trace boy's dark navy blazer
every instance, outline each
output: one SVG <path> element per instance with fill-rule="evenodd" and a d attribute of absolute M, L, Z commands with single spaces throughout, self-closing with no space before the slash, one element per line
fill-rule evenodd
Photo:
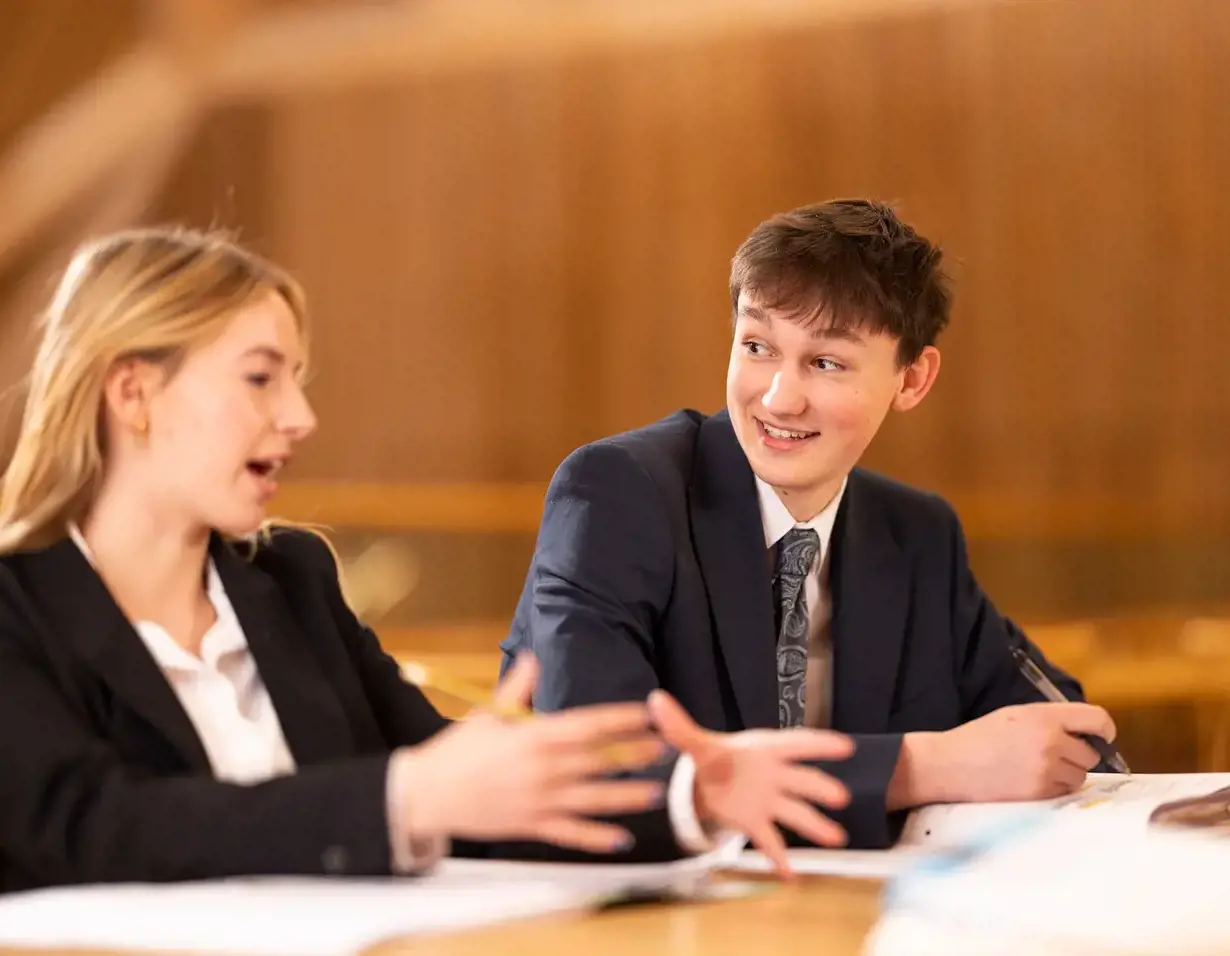
<path fill-rule="evenodd" d="M 701 725 L 723 732 L 778 725 L 771 575 L 754 477 L 725 410 L 711 417 L 687 409 L 646 427 L 589 444 L 568 456 L 550 483 L 536 549 L 509 635 L 503 643 L 505 669 L 518 650 L 533 648 L 543 667 L 535 706 L 549 710 L 603 701 L 640 700 L 660 686 L 673 694 Z M 1022 644 L 1070 700 L 1084 699 L 1078 682 L 1050 664 L 1015 625 L 998 613 L 971 573 L 961 526 L 952 509 L 938 497 L 856 468 L 851 474 L 834 527 L 830 576 L 834 665 L 832 727 L 855 736 L 857 749 L 850 760 L 826 766 L 853 790 L 851 807 L 832 815 L 846 826 L 853 846 L 880 847 L 893 843 L 901 817 L 886 810 L 886 793 L 905 731 L 947 730 L 999 708 L 1042 699 L 1018 671 L 1009 649 Z"/>

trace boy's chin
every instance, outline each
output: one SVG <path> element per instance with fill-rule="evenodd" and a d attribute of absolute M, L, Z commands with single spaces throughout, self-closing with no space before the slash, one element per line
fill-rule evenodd
<path fill-rule="evenodd" d="M 753 472 L 764 482 L 777 490 L 794 494 L 803 495 L 821 491 L 832 485 L 835 480 L 840 481 L 848 471 L 837 471 L 829 463 L 812 461 L 795 463 L 779 461 L 759 461 L 752 460 Z"/>

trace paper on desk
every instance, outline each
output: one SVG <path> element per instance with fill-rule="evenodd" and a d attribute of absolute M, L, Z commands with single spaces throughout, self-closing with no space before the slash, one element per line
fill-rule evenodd
<path fill-rule="evenodd" d="M 802 848 L 788 850 L 788 857 L 795 873 L 804 876 L 838 876 L 851 878 L 884 879 L 896 875 L 926 852 L 920 847 L 898 847 L 887 850 L 861 850 Z M 774 865 L 759 851 L 746 851 L 728 869 L 735 872 L 752 873 L 771 873 Z"/>
<path fill-rule="evenodd" d="M 909 816 L 900 840 L 901 846 L 923 846 L 960 842 L 1002 822 L 1036 809 L 1049 809 L 1066 814 L 1074 813 L 1085 819 L 1111 811 L 1126 813 L 1125 822 L 1145 828 L 1152 813 L 1159 805 L 1184 798 L 1202 796 L 1230 784 L 1230 773 L 1206 773 L 1202 774 L 1090 774 L 1083 788 L 1075 794 L 1047 801 L 936 805 L 920 809 Z"/>
<path fill-rule="evenodd" d="M 40 890 L 0 897 L 0 945 L 250 954 L 254 956 L 336 956 L 355 953 L 391 938 L 472 928 L 513 919 L 583 908 L 632 886 L 653 885 L 704 874 L 732 851 L 725 846 L 713 854 L 663 865 L 555 864 L 444 860 L 429 877 L 392 879 L 245 878 L 191 883 L 107 885 Z"/>
<path fill-rule="evenodd" d="M 1091 950 L 1088 945 L 1039 939 L 1035 936 L 1010 935 L 991 928 L 958 926 L 945 919 L 937 919 L 911 912 L 900 912 L 887 915 L 878 922 L 864 943 L 862 956 L 1010 956 L 1124 956 L 1121 951 L 1097 946 Z M 1153 954 L 1153 956 L 1174 956 L 1174 954 Z"/>
<path fill-rule="evenodd" d="M 960 843 L 1019 815 L 1045 809 L 1066 813 L 1079 811 L 1083 820 L 1111 809 L 1128 815 L 1121 819 L 1134 828 L 1142 828 L 1159 805 L 1186 798 L 1204 796 L 1230 784 L 1230 774 L 1204 774 L 1142 775 L 1090 774 L 1084 787 L 1077 794 L 1049 801 L 938 805 L 911 812 L 898 844 L 886 850 L 791 849 L 789 855 L 792 866 L 799 875 L 824 875 L 879 879 L 891 878 L 910 866 L 931 848 Z M 760 853 L 748 850 L 730 868 L 738 872 L 767 873 L 773 869 L 770 861 Z M 1230 829 L 1230 806 L 1224 824 Z"/>
<path fill-rule="evenodd" d="M 968 859 L 931 857 L 906 870 L 888 886 L 885 914 L 865 944 L 864 956 L 971 956 L 990 952 L 1007 956 L 1066 956 L 1070 953 L 1170 956 L 1202 956 L 1230 951 L 1230 916 L 1223 875 L 1230 871 L 1230 839 L 1205 831 L 1145 826 L 1138 806 L 1106 806 L 1097 813 L 1039 813 Z"/>

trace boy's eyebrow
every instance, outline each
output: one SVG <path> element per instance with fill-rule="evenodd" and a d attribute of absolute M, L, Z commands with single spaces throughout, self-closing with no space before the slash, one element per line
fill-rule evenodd
<path fill-rule="evenodd" d="M 821 339 L 834 339 L 846 341 L 856 344 L 865 344 L 865 338 L 854 328 L 842 326 L 829 326 L 812 329 L 810 333 L 812 338 Z"/>
<path fill-rule="evenodd" d="M 847 341 L 853 344 L 865 344 L 866 340 L 856 327 L 840 325 L 829 325 L 817 324 L 809 330 L 810 336 L 815 339 L 825 339 Z M 758 306 L 747 304 L 739 306 L 739 314 L 746 319 L 768 325 L 772 325 L 772 317 Z"/>

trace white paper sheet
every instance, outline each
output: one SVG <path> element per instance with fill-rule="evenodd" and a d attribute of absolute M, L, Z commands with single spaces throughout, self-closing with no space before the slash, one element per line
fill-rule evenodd
<path fill-rule="evenodd" d="M 1027 936 L 1007 934 L 990 928 L 958 926 L 945 919 L 933 919 L 911 911 L 889 914 L 878 922 L 863 945 L 863 956 L 1001 956 L 1125 956 L 1119 950 L 1095 945 L 1095 949 L 1084 943 L 1064 943 Z"/>
<path fill-rule="evenodd" d="M 1230 839 L 1213 832 L 1142 826 L 1140 810 L 1132 806 L 1105 806 L 1099 813 L 1035 813 L 969 858 L 937 863 L 938 856 L 905 871 L 888 886 L 885 914 L 864 946 L 864 956 L 971 956 L 975 953 L 1037 956 L 1074 953 L 1167 956 L 1205 956 L 1230 952 L 1230 907 L 1226 903 L 1224 875 L 1230 871 Z"/>
<path fill-rule="evenodd" d="M 396 879 L 251 878 L 163 885 L 137 884 L 59 888 L 0 897 L 0 945 L 251 954 L 255 956 L 338 956 L 357 952 L 390 938 L 471 928 L 518 918 L 582 908 L 629 887 L 700 877 L 740 848 L 741 844 L 700 857 L 665 865 L 578 865 L 446 860 L 428 877 Z"/>
<path fill-rule="evenodd" d="M 821 875 L 888 880 L 905 870 L 931 849 L 956 844 L 1029 812 L 1046 809 L 1064 813 L 1079 812 L 1084 820 L 1112 810 L 1135 829 L 1143 828 L 1154 809 L 1160 804 L 1187 797 L 1200 796 L 1230 785 L 1230 774 L 1202 774 L 1146 775 L 1091 774 L 1079 793 L 1055 800 L 1019 803 L 959 804 L 926 807 L 911 814 L 898 844 L 888 850 L 790 849 L 789 855 L 793 869 L 800 875 Z M 735 872 L 768 873 L 773 869 L 768 859 L 758 852 L 747 849 L 730 868 Z"/>
<path fill-rule="evenodd" d="M 1230 785 L 1230 773 L 1208 773 L 1204 774 L 1090 774 L 1082 790 L 1070 796 L 1048 801 L 937 805 L 925 808 L 910 814 L 899 844 L 909 846 L 943 845 L 963 841 L 1003 821 L 1019 816 L 1024 809 L 1047 808 L 1064 813 L 1079 813 L 1083 819 L 1110 811 L 1126 811 L 1144 827 L 1150 815 L 1159 804 L 1187 797 L 1199 796 Z"/>
<path fill-rule="evenodd" d="M 926 852 L 920 847 L 896 847 L 889 850 L 858 850 L 806 848 L 788 850 L 789 861 L 796 874 L 804 876 L 835 876 L 868 879 L 884 879 L 894 876 Z M 758 851 L 746 851 L 729 869 L 733 872 L 752 873 L 770 873 L 774 869 L 768 858 Z"/>

